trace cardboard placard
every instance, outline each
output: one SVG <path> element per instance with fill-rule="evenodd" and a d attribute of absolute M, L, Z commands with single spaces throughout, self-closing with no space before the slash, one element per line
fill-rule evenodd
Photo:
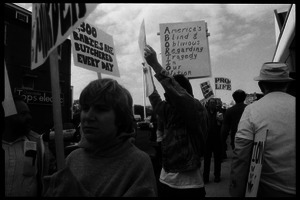
<path fill-rule="evenodd" d="M 209 99 L 209 98 L 214 96 L 214 94 L 211 86 L 209 81 L 208 81 L 201 83 L 200 86 L 201 89 L 204 97 L 205 99 Z"/>
<path fill-rule="evenodd" d="M 261 172 L 262 168 L 263 156 L 266 140 L 267 134 L 268 134 L 268 130 L 265 131 L 267 132 L 260 132 L 256 134 L 255 133 L 254 143 L 251 160 L 247 183 L 246 188 L 245 197 L 256 197 L 260 180 Z"/>
<path fill-rule="evenodd" d="M 79 27 L 72 32 L 71 37 L 72 47 L 73 51 L 74 65 L 90 70 L 97 72 L 115 76 L 120 77 L 115 51 L 114 44 L 112 36 L 97 28 L 96 26 L 89 22 L 86 21 L 81 23 Z"/>
<path fill-rule="evenodd" d="M 32 19 L 31 52 L 31 69 L 34 69 L 40 66 L 45 62 L 52 50 L 61 44 L 70 34 L 72 30 L 78 27 L 81 22 L 85 20 L 85 18 L 97 7 L 93 4 L 75 3 L 33 3 L 32 10 Z"/>
<path fill-rule="evenodd" d="M 231 80 L 229 78 L 217 77 L 215 79 L 215 89 L 218 90 L 231 90 Z"/>
<path fill-rule="evenodd" d="M 197 21 L 193 22 L 175 23 L 170 23 L 160 24 L 160 34 L 162 57 L 162 66 L 168 71 L 170 75 L 183 74 L 189 78 L 194 78 L 207 77 L 211 76 L 211 68 L 209 51 L 206 22 L 204 21 Z"/>

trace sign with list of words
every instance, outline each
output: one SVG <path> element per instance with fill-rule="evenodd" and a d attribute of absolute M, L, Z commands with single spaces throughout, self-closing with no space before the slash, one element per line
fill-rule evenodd
<path fill-rule="evenodd" d="M 207 34 L 207 27 L 205 21 L 197 21 L 193 22 L 171 23 L 160 24 L 160 34 L 162 57 L 162 66 L 168 71 L 169 75 L 183 74 L 189 78 L 195 78 L 206 77 L 211 76 L 211 68 L 209 50 Z"/>

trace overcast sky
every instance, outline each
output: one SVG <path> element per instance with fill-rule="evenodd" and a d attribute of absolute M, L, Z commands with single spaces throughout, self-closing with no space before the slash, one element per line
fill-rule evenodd
<path fill-rule="evenodd" d="M 89 16 L 87 20 L 94 23 L 98 28 L 113 36 L 116 56 L 120 73 L 120 77 L 102 74 L 102 77 L 109 77 L 115 79 L 132 93 L 134 104 L 144 105 L 143 96 L 142 59 L 139 51 L 138 40 L 140 27 L 143 19 L 145 20 L 145 24 L 147 43 L 153 47 L 159 55 L 161 51 L 160 38 L 157 34 L 159 31 L 159 24 L 166 23 L 200 21 L 204 20 L 207 24 L 207 28 L 210 35 L 208 38 L 212 73 L 212 78 L 191 79 L 195 98 L 200 100 L 204 98 L 199 84 L 208 80 L 213 87 L 214 85 L 214 77 L 225 77 L 231 79 L 232 86 L 232 90 L 213 90 L 217 97 L 221 98 L 223 102 L 229 103 L 233 100 L 231 94 L 237 89 L 242 89 L 247 93 L 260 92 L 257 82 L 252 79 L 256 76 L 258 76 L 261 65 L 265 62 L 272 61 L 276 46 L 274 9 L 280 12 L 289 10 L 290 4 L 128 4 L 112 4 L 95 4 L 96 8 Z M 72 55 L 71 68 L 71 83 L 74 87 L 74 100 L 79 98 L 80 93 L 85 86 L 91 81 L 97 79 L 97 73 L 89 70 L 74 66 Z M 162 97 L 164 92 L 159 83 L 155 80 L 155 84 Z M 23 3 L 18 5 L 30 10 L 32 5 Z M 145 104 L 150 105 L 148 98 Z M 158 56 L 159 60 L 161 64 L 161 57 Z"/>

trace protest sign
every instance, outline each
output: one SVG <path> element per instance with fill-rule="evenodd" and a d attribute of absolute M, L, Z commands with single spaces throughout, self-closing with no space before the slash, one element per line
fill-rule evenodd
<path fill-rule="evenodd" d="M 218 90 L 216 89 L 221 90 L 231 90 L 231 80 L 227 78 L 217 77 L 215 79 L 215 89 Z"/>
<path fill-rule="evenodd" d="M 245 196 L 248 197 L 256 197 L 260 180 L 261 172 L 262 169 L 263 155 L 266 142 L 266 138 L 268 133 L 267 129 L 266 132 L 260 132 L 256 134 L 255 135 L 253 147 L 251 160 L 246 188 Z"/>
<path fill-rule="evenodd" d="M 74 29 L 78 27 L 81 22 L 97 7 L 93 4 L 73 3 L 66 4 L 62 3 L 33 3 L 31 45 L 31 69 L 35 69 L 44 63 L 46 59 L 50 56 L 50 66 L 51 86 L 53 102 L 52 101 L 54 127 L 55 131 L 55 142 L 57 166 L 58 169 L 62 169 L 65 165 L 64 158 L 64 151 L 62 126 L 61 105 L 59 79 L 59 67 L 57 47 L 65 40 Z"/>
<path fill-rule="evenodd" d="M 170 23 L 160 24 L 160 34 L 162 57 L 162 66 L 168 71 L 170 75 L 180 74 L 184 74 L 189 78 L 193 78 L 206 77 L 211 76 L 211 70 L 209 50 L 207 34 L 207 29 L 205 21 L 197 21 L 193 22 L 175 23 Z"/>
<path fill-rule="evenodd" d="M 4 111 L 5 117 L 7 117 L 11 115 L 17 114 L 16 108 L 14 102 L 12 94 L 9 80 L 8 73 L 7 71 L 5 61 L 4 63 L 4 77 L 5 85 L 4 102 L 3 100 L 2 104 Z"/>
<path fill-rule="evenodd" d="M 116 58 L 114 44 L 112 36 L 99 29 L 94 25 L 89 22 L 85 21 L 80 24 L 80 26 L 72 32 L 71 37 L 72 47 L 73 51 L 74 65 L 90 70 L 97 72 L 115 76 L 120 77 L 118 66 Z"/>
<path fill-rule="evenodd" d="M 204 97 L 205 99 L 209 99 L 209 98 L 214 96 L 213 91 L 212 89 L 209 81 L 208 81 L 201 83 L 200 86 L 201 89 Z"/>
<path fill-rule="evenodd" d="M 140 30 L 138 42 L 140 51 L 144 65 L 143 63 L 143 70 L 144 76 L 143 83 L 145 83 L 146 96 L 148 97 L 153 93 L 154 89 L 154 85 L 151 68 L 146 61 L 144 57 L 144 49 L 146 45 L 146 41 L 145 24 L 143 19 L 140 29 Z"/>
<path fill-rule="evenodd" d="M 34 69 L 38 67 L 43 64 L 53 49 L 54 49 L 66 39 L 74 28 L 77 28 L 81 22 L 85 20 L 85 18 L 97 7 L 93 4 L 75 3 L 33 3 L 32 10 L 32 23 L 31 46 L 31 69 Z"/>

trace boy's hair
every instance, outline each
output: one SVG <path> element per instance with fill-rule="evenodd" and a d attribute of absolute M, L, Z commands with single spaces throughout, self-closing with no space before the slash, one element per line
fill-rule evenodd
<path fill-rule="evenodd" d="M 113 109 L 116 115 L 116 120 L 115 122 L 118 127 L 118 134 L 122 133 L 132 133 L 133 131 L 134 116 L 133 115 L 133 101 L 131 95 L 127 89 L 122 86 L 115 80 L 108 78 L 104 78 L 102 79 L 94 80 L 87 85 L 83 90 L 80 95 L 79 101 L 80 107 L 85 105 L 92 106 L 102 102 Z"/>
<path fill-rule="evenodd" d="M 174 78 L 180 85 L 182 87 L 193 97 L 193 92 L 192 87 L 189 81 L 185 76 L 181 74 L 178 74 L 173 76 Z"/>
<path fill-rule="evenodd" d="M 236 103 L 240 103 L 244 101 L 245 101 L 247 95 L 243 90 L 239 89 L 235 91 L 232 95 L 233 98 Z"/>

